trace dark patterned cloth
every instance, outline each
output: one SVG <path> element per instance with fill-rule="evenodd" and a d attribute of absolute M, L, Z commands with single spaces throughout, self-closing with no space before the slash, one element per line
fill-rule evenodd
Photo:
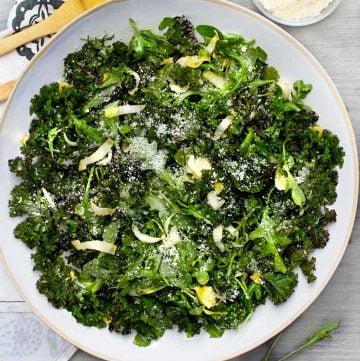
<path fill-rule="evenodd" d="M 15 32 L 17 32 L 24 28 L 37 23 L 46 18 L 50 15 L 63 4 L 64 0 L 19 0 L 15 2 L 16 10 L 15 16 L 12 21 L 12 27 Z M 17 47 L 17 51 L 20 56 L 25 56 L 29 61 L 38 52 L 45 42 L 45 38 L 41 38 L 33 41 L 18 48 Z"/>

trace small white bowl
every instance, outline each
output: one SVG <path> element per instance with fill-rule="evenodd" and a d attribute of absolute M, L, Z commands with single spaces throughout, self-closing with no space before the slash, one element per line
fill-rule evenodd
<path fill-rule="evenodd" d="M 275 15 L 264 7 L 264 6 L 260 0 L 253 0 L 253 2 L 256 6 L 265 16 L 274 21 L 281 24 L 291 26 L 303 26 L 312 24 L 318 22 L 322 20 L 331 14 L 338 6 L 342 0 L 333 0 L 320 14 L 316 16 L 299 19 L 287 19 L 281 18 Z"/>

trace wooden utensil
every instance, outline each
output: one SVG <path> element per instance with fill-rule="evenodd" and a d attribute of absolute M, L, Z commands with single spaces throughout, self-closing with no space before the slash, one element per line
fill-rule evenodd
<path fill-rule="evenodd" d="M 41 22 L 5 38 L 0 39 L 0 55 L 3 55 L 19 46 L 36 39 L 56 32 L 76 17 L 85 11 L 89 9 L 108 0 L 66 0 L 64 4 L 50 16 Z M 10 94 L 17 80 L 12 80 L 0 85 L 0 102 L 6 101 Z"/>
<path fill-rule="evenodd" d="M 0 102 L 6 101 L 9 96 L 16 82 L 16 80 L 12 80 L 3 84 L 0 84 Z"/>
<path fill-rule="evenodd" d="M 106 1 L 107 0 L 66 0 L 63 5 L 50 16 L 41 22 L 0 40 L 0 55 L 3 55 L 20 46 L 31 41 L 44 36 L 55 33 L 72 20 L 85 11 L 97 5 Z"/>

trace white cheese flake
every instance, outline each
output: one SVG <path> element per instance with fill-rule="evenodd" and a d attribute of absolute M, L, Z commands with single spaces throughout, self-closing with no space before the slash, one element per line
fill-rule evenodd
<path fill-rule="evenodd" d="M 137 226 L 133 225 L 132 228 L 132 230 L 136 238 L 142 242 L 147 243 L 156 243 L 162 240 L 162 237 L 156 237 L 150 236 L 140 231 Z"/>
<path fill-rule="evenodd" d="M 181 94 L 186 92 L 187 90 L 188 92 L 189 86 L 187 85 L 183 87 L 180 86 L 176 84 L 172 81 L 169 84 L 170 90 L 178 94 Z"/>
<path fill-rule="evenodd" d="M 203 77 L 216 87 L 220 89 L 223 89 L 225 86 L 225 81 L 224 77 L 209 70 L 207 70 L 202 73 Z"/>
<path fill-rule="evenodd" d="M 75 249 L 80 250 L 94 250 L 105 253 L 114 255 L 117 249 L 117 246 L 112 243 L 107 242 L 98 240 L 81 242 L 79 240 L 75 240 L 71 242 Z"/>
<path fill-rule="evenodd" d="M 52 208 L 56 208 L 56 204 L 55 203 L 52 195 L 43 187 L 41 189 L 44 196 L 44 197 Z"/>
<path fill-rule="evenodd" d="M 295 177 L 295 181 L 299 184 L 300 184 L 304 183 L 310 174 L 310 169 L 305 166 L 303 166 L 298 172 L 297 176 Z"/>
<path fill-rule="evenodd" d="M 110 164 L 112 159 L 113 154 L 111 150 L 110 150 L 107 155 L 106 157 L 105 157 L 101 160 L 96 163 L 98 165 L 102 165 L 102 166 Z"/>
<path fill-rule="evenodd" d="M 181 241 L 181 237 L 179 232 L 177 228 L 173 226 L 174 227 L 171 227 L 170 231 L 163 240 L 164 245 L 168 247 L 174 246 L 176 244 Z"/>
<path fill-rule="evenodd" d="M 276 168 L 275 177 L 275 188 L 279 190 L 284 191 L 287 189 L 288 183 L 287 177 L 280 167 L 278 167 Z"/>
<path fill-rule="evenodd" d="M 68 138 L 66 133 L 65 132 L 64 130 L 63 135 L 64 139 L 67 144 L 71 146 L 78 146 L 78 143 L 76 141 L 72 141 Z"/>
<path fill-rule="evenodd" d="M 79 171 L 82 171 L 86 169 L 88 164 L 89 165 L 95 163 L 101 160 L 107 156 L 110 151 L 111 153 L 111 149 L 114 143 L 111 139 L 107 139 L 96 151 L 89 156 L 84 158 L 80 160 L 79 165 Z"/>
<path fill-rule="evenodd" d="M 127 71 L 134 77 L 135 81 L 135 83 L 136 83 L 134 88 L 128 91 L 129 94 L 131 95 L 135 95 L 135 94 L 138 89 L 138 88 L 140 81 L 140 77 L 138 73 L 132 70 Z"/>
<path fill-rule="evenodd" d="M 104 111 L 104 116 L 107 118 L 111 118 L 116 117 L 121 115 L 132 114 L 140 113 L 145 107 L 145 105 L 141 105 L 137 104 L 133 105 L 127 104 L 123 105 L 119 105 L 119 101 L 116 101 L 105 106 Z"/>
<path fill-rule="evenodd" d="M 236 228 L 231 225 L 230 225 L 226 227 L 225 226 L 225 230 L 228 232 L 229 232 L 230 235 L 235 238 L 238 238 L 238 234 L 239 232 Z"/>
<path fill-rule="evenodd" d="M 196 55 L 192 56 L 186 56 L 179 58 L 177 62 L 176 63 L 183 67 L 198 68 L 202 63 L 206 61 L 210 61 L 210 60 L 209 56 L 205 55 L 200 56 Z"/>
<path fill-rule="evenodd" d="M 210 54 L 212 54 L 214 52 L 216 45 L 217 41 L 218 43 L 219 37 L 219 36 L 217 32 L 215 32 L 215 34 L 211 39 L 206 48 L 207 52 Z"/>
<path fill-rule="evenodd" d="M 289 82 L 285 79 L 284 78 L 280 78 L 277 83 L 280 87 L 282 89 L 282 93 L 285 98 L 289 99 L 289 98 L 291 94 L 293 89 Z"/>
<path fill-rule="evenodd" d="M 223 237 L 223 233 L 224 227 L 223 225 L 219 225 L 213 229 L 213 239 L 217 247 L 219 248 L 220 252 L 224 252 L 226 250 L 222 241 Z"/>
<path fill-rule="evenodd" d="M 222 198 L 218 196 L 216 191 L 212 191 L 207 194 L 207 203 L 216 211 L 220 209 L 224 204 L 226 202 Z"/>
<path fill-rule="evenodd" d="M 216 129 L 213 138 L 215 140 L 219 140 L 223 135 L 227 129 L 231 124 L 233 120 L 229 115 L 222 120 Z"/>
<path fill-rule="evenodd" d="M 116 209 L 117 208 L 105 208 L 97 206 L 92 200 L 90 203 L 90 207 L 94 214 L 98 216 L 101 216 L 112 215 L 115 213 Z"/>
<path fill-rule="evenodd" d="M 202 171 L 206 170 L 210 170 L 213 168 L 212 167 L 208 159 L 201 157 L 194 157 L 194 155 L 190 155 L 187 162 L 186 167 L 188 173 L 192 173 L 193 177 L 197 179 L 201 179 L 202 175 Z"/>

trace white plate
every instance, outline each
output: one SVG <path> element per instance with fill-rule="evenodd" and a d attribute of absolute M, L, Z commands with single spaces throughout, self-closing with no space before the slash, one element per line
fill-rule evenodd
<path fill-rule="evenodd" d="M 0 145 L 0 173 L 2 177 L 0 191 L 1 251 L 6 268 L 12 280 L 35 313 L 52 328 L 68 340 L 80 348 L 99 357 L 114 360 L 167 360 L 170 356 L 172 360 L 218 360 L 230 358 L 246 352 L 264 342 L 287 326 L 312 303 L 324 288 L 341 260 L 350 236 L 354 220 L 357 200 L 358 174 L 356 145 L 352 127 L 343 103 L 334 85 L 320 64 L 295 40 L 277 26 L 260 16 L 237 5 L 216 0 L 131 0 L 110 3 L 100 7 L 75 21 L 57 36 L 36 58 L 22 77 L 10 98 L 4 119 Z M 29 250 L 19 241 L 14 238 L 12 232 L 19 219 L 9 219 L 7 205 L 10 190 L 18 180 L 8 170 L 7 160 L 19 155 L 19 141 L 28 128 L 30 120 L 28 112 L 30 98 L 38 92 L 41 85 L 60 79 L 62 75 L 64 56 L 82 45 L 81 38 L 114 33 L 127 42 L 130 36 L 129 18 L 134 18 L 141 28 L 150 28 L 156 31 L 157 25 L 164 16 L 174 16 L 183 14 L 195 24 L 211 24 L 222 30 L 241 33 L 248 39 L 254 38 L 269 55 L 268 62 L 278 68 L 283 76 L 291 82 L 300 78 L 313 84 L 314 89 L 307 101 L 320 114 L 320 125 L 330 129 L 339 136 L 346 153 L 344 166 L 339 172 L 338 199 L 334 207 L 338 210 L 338 220 L 330 229 L 331 237 L 326 249 L 317 252 L 317 281 L 309 286 L 302 276 L 294 294 L 284 305 L 276 306 L 269 303 L 258 308 L 253 317 L 236 331 L 227 331 L 221 339 L 210 339 L 206 333 L 187 339 L 184 333 L 169 331 L 158 341 L 145 349 L 132 345 L 133 336 L 124 336 L 78 324 L 66 310 L 55 310 L 35 288 L 37 276 L 32 270 L 32 263 Z"/>

